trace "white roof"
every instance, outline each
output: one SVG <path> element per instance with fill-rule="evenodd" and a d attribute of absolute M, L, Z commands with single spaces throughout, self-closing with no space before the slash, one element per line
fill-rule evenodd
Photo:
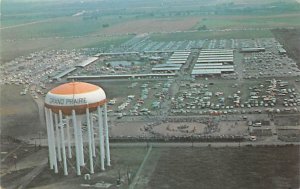
<path fill-rule="evenodd" d="M 73 68 L 70 68 L 54 76 L 53 79 L 58 79 L 74 71 L 75 70 L 77 69 L 75 67 L 71 67 Z"/>
<path fill-rule="evenodd" d="M 180 67 L 163 67 L 159 68 L 152 68 L 152 71 L 176 71 L 180 70 Z"/>
<path fill-rule="evenodd" d="M 182 60 L 178 61 L 171 61 L 173 60 L 165 62 L 168 64 L 185 64 L 187 62 L 185 61 L 180 61 Z"/>
<path fill-rule="evenodd" d="M 198 64 L 198 63 L 194 65 L 196 66 L 201 66 L 199 65 L 206 66 L 210 66 L 223 65 L 223 63 L 202 63 Z"/>
<path fill-rule="evenodd" d="M 167 67 L 179 67 L 179 68 L 183 65 L 177 64 L 173 64 L 169 63 L 171 64 L 158 64 L 154 66 L 154 68 L 158 68 Z"/>
<path fill-rule="evenodd" d="M 234 69 L 194 69 L 191 74 L 194 75 L 210 74 L 221 74 L 221 73 L 226 71 L 227 72 L 234 72 Z"/>
<path fill-rule="evenodd" d="M 172 58 L 167 60 L 170 61 L 186 61 L 188 59 L 184 58 L 180 58 L 176 59 Z"/>
<path fill-rule="evenodd" d="M 91 57 L 81 63 L 75 66 L 81 67 L 84 67 L 90 64 L 98 59 L 98 57 Z"/>
<path fill-rule="evenodd" d="M 234 66 L 232 65 L 216 65 L 204 66 L 200 64 L 201 65 L 196 64 L 194 68 L 195 69 L 234 69 Z"/>
<path fill-rule="evenodd" d="M 222 62 L 233 62 L 232 58 L 231 60 L 229 59 L 206 59 L 204 60 L 197 60 L 197 63 L 207 63 L 205 62 L 210 63 L 217 62 L 215 63 Z"/>
<path fill-rule="evenodd" d="M 210 74 L 221 74 L 221 71 L 220 70 L 208 69 L 206 70 L 192 70 L 192 73 L 190 74 L 195 75 Z"/>

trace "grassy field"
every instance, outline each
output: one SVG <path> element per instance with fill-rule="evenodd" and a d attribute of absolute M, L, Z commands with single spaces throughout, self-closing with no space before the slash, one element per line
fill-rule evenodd
<path fill-rule="evenodd" d="M 297 167 L 299 166 L 299 147 L 288 147 L 242 148 L 187 148 L 161 149 L 160 156 L 157 164 L 145 164 L 150 167 L 155 166 L 155 169 L 150 178 L 147 177 L 147 171 L 143 172 L 146 178 L 150 180 L 147 185 L 139 188 L 151 189 L 149 188 L 165 188 L 180 189 L 184 188 L 188 189 L 197 188 L 213 189 L 217 188 L 230 189 L 235 189 L 242 188 L 246 189 L 259 188 L 259 189 L 268 188 L 278 189 L 283 188 L 297 188 L 299 185 L 299 171 Z M 285 161 L 288 157 L 289 161 Z M 143 179 L 140 179 L 142 184 Z"/>
<path fill-rule="evenodd" d="M 120 35 L 116 36 L 89 36 L 73 38 L 70 37 L 66 38 L 45 38 L 33 39 L 11 40 L 3 40 L 1 44 L 7 48 L 1 48 L 0 51 L 2 60 L 0 62 L 6 62 L 11 60 L 19 56 L 25 56 L 29 53 L 42 50 L 61 49 L 69 49 L 92 48 L 106 48 L 112 45 L 117 46 L 133 37 L 132 35 Z"/>
<path fill-rule="evenodd" d="M 99 34 L 100 31 L 107 26 L 103 26 L 108 23 L 108 26 L 113 25 L 117 23 L 122 22 L 127 19 L 120 19 L 116 16 L 107 16 L 96 19 L 90 20 L 86 20 L 82 17 L 78 17 L 66 16 L 68 17 L 63 17 L 47 19 L 32 23 L 29 22 L 28 24 L 18 25 L 7 27 L 3 27 L 1 31 L 3 36 L 7 39 L 20 39 L 52 37 L 72 37 L 81 36 L 94 35 Z"/>
<path fill-rule="evenodd" d="M 253 28 L 258 28 L 279 27 L 291 27 L 291 26 L 295 27 L 300 26 L 300 21 L 299 23 L 300 15 L 300 14 L 280 14 L 276 15 L 271 15 L 273 16 L 268 15 L 260 16 L 261 15 L 255 16 L 245 16 L 241 15 L 237 16 L 212 16 L 205 18 L 205 17 L 193 28 L 196 29 L 204 25 L 209 29 L 232 29 Z"/>
<path fill-rule="evenodd" d="M 300 29 L 296 29 L 292 30 L 280 29 L 282 30 L 276 29 L 278 30 L 272 30 L 276 38 L 284 47 L 287 51 L 289 56 L 294 59 L 297 63 L 298 67 L 300 68 Z"/>
<path fill-rule="evenodd" d="M 182 41 L 186 40 L 215 39 L 245 39 L 250 38 L 248 39 L 255 38 L 266 38 L 273 37 L 273 34 L 268 30 L 239 30 L 235 31 L 205 31 L 185 32 L 171 33 L 157 34 L 153 34 L 151 35 L 151 39 L 155 41 Z"/>
<path fill-rule="evenodd" d="M 61 168 L 59 174 L 54 174 L 53 170 L 49 170 L 48 165 L 47 168 L 32 181 L 28 187 L 31 188 L 77 188 L 82 188 L 81 184 L 89 184 L 94 185 L 102 182 L 109 183 L 113 185 L 113 186 L 109 188 L 116 188 L 116 182 L 119 177 L 119 173 L 122 180 L 122 184 L 121 188 L 128 188 L 128 172 L 132 176 L 136 173 L 147 151 L 148 150 L 144 147 L 131 148 L 127 147 L 111 147 L 111 167 L 106 167 L 106 171 L 100 171 L 99 158 L 95 158 L 95 174 L 91 174 L 91 181 L 85 181 L 83 176 L 78 177 L 76 174 L 75 169 L 69 168 L 69 176 L 63 176 L 63 172 Z M 8 183 L 6 178 L 3 180 L 4 186 L 10 186 L 11 183 Z M 88 169 L 82 168 L 82 175 L 88 173 Z M 14 178 L 18 180 L 18 177 Z"/>
<path fill-rule="evenodd" d="M 164 32 L 181 31 L 185 31 L 190 29 L 194 27 L 198 21 L 200 19 L 196 17 L 182 17 L 176 19 L 172 18 L 162 19 L 159 18 L 155 19 L 141 19 L 128 21 L 123 23 L 117 24 L 111 27 L 107 28 L 103 30 L 103 33 L 119 34 L 134 33 L 139 34 L 155 32 Z"/>
<path fill-rule="evenodd" d="M 21 87 L 10 85 L 11 86 L 5 85 L 7 86 L 1 86 L 0 101 L 0 107 L 1 135 L 8 135 L 14 137 L 20 137 L 31 136 L 38 133 L 38 131 L 45 130 L 45 128 L 42 128 L 39 122 L 39 117 L 38 110 L 37 106 L 32 98 L 29 94 L 22 96 L 20 95 Z"/>
<path fill-rule="evenodd" d="M 186 40 L 220 38 L 244 38 L 269 37 L 273 35 L 268 31 L 242 31 L 214 32 L 204 32 L 161 34 L 160 32 L 171 32 L 196 30 L 200 27 L 204 25 L 209 29 L 222 29 L 274 27 L 300 26 L 299 21 L 300 15 L 297 11 L 300 7 L 291 0 L 279 3 L 275 0 L 270 0 L 262 2 L 255 1 L 254 6 L 252 1 L 246 1 L 234 0 L 230 5 L 225 1 L 212 1 L 204 0 L 197 2 L 191 0 L 183 2 L 179 1 L 167 0 L 163 2 L 156 0 L 144 2 L 140 2 L 136 0 L 128 1 L 116 0 L 112 2 L 98 1 L 79 2 L 75 0 L 66 1 L 48 0 L 42 3 L 38 1 L 29 1 L 14 0 L 3 2 L 1 16 L 1 45 L 6 47 L 1 49 L 1 62 L 6 62 L 16 57 L 40 50 L 63 48 L 69 49 L 91 47 L 100 47 L 112 44 L 119 44 L 133 36 L 126 35 L 129 33 L 134 33 L 138 34 L 155 32 L 159 34 L 152 35 L 152 39 L 159 41 L 180 40 Z M 277 8 L 282 6 L 282 11 Z M 254 10 L 258 10 L 257 15 Z M 116 37 L 106 37 L 113 35 Z"/>

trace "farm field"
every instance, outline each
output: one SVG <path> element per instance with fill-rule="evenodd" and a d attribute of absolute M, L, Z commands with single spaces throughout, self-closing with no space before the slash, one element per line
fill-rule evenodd
<path fill-rule="evenodd" d="M 278 28 L 285 27 L 295 27 L 300 26 L 300 25 L 298 21 L 300 18 L 300 14 L 294 13 L 296 14 L 280 14 L 269 16 L 271 15 L 259 15 L 255 16 L 251 15 L 247 16 L 241 15 L 236 16 L 234 15 L 226 16 L 213 16 L 203 17 L 203 19 L 193 28 L 196 29 L 204 25 L 209 29 L 230 29 L 235 30 L 233 29 L 256 28 L 269 28 L 280 27 Z"/>
<path fill-rule="evenodd" d="M 113 45 L 117 46 L 130 39 L 133 35 L 123 35 L 119 36 L 88 36 L 75 38 L 71 37 L 63 38 L 58 38 L 54 37 L 34 39 L 7 40 L 2 40 L 2 45 L 7 48 L 1 48 L 0 51 L 2 56 L 1 57 L 0 62 L 7 62 L 17 57 L 21 56 L 25 56 L 32 52 L 44 50 L 46 51 L 60 49 L 66 49 L 70 50 L 70 49 L 93 48 L 101 48 L 105 49 Z"/>
<path fill-rule="evenodd" d="M 106 183 L 113 187 L 109 188 L 116 188 L 116 182 L 120 175 L 122 182 L 122 189 L 128 188 L 128 174 L 134 177 L 147 151 L 146 147 L 137 147 L 133 148 L 121 147 L 112 147 L 110 152 L 113 158 L 111 162 L 113 166 L 112 168 L 108 167 L 105 172 L 100 172 L 99 159 L 95 159 L 95 169 L 98 173 L 91 175 L 91 181 L 85 181 L 83 176 L 80 177 L 76 176 L 76 173 L 74 169 L 69 169 L 69 174 L 67 178 L 61 174 L 54 174 L 52 170 L 48 169 L 48 166 L 35 178 L 33 180 L 28 186 L 28 188 L 67 188 L 82 188 L 81 184 L 87 184 L 94 185 L 97 183 Z M 29 164 L 28 159 L 32 158 L 30 164 L 36 163 L 36 165 L 39 165 L 41 160 L 39 159 L 47 158 L 47 154 L 44 148 L 40 149 L 37 151 L 31 146 L 26 146 L 24 145 L 23 149 L 27 149 L 30 153 L 23 154 L 24 157 L 17 162 L 18 167 L 26 166 L 26 164 Z M 11 183 L 18 183 L 18 179 L 21 178 L 33 169 L 28 168 L 26 169 L 21 169 L 17 171 L 12 171 L 12 173 L 4 174 L 1 179 L 1 186 L 7 188 L 5 187 L 11 186 Z M 84 173 L 89 172 L 87 167 L 82 169 Z M 39 155 L 39 157 L 33 156 L 35 155 Z M 14 167 L 12 164 L 10 167 Z M 17 151 L 18 154 L 21 153 Z M 36 166 L 32 166 L 33 168 Z"/>
<path fill-rule="evenodd" d="M 74 1 L 63 2 L 51 1 L 44 3 L 46 4 L 22 2 L 20 7 L 15 5 L 20 2 L 17 0 L 14 1 L 4 2 L 1 20 L 1 43 L 7 48 L 1 48 L 1 62 L 6 62 L 20 56 L 25 55 L 38 50 L 59 49 L 75 49 L 91 47 L 96 48 L 101 48 L 110 44 L 119 45 L 134 36 L 126 34 L 131 33 L 131 34 L 156 33 L 150 37 L 158 41 L 177 40 L 199 40 L 199 38 L 243 38 L 270 37 L 273 35 L 267 30 L 257 30 L 257 28 L 263 28 L 268 27 L 272 28 L 281 27 L 299 27 L 299 6 L 293 0 L 280 4 L 276 4 L 274 0 L 270 0 L 258 3 L 258 7 L 253 6 L 251 2 L 244 4 L 239 0 L 231 2 L 236 9 L 228 9 L 224 1 L 204 1 L 198 2 L 190 1 L 183 3 L 179 1 L 165 1 L 164 4 L 155 0 L 144 4 L 134 1 L 126 3 L 116 0 L 112 5 L 105 2 L 100 2 L 92 1 L 84 4 Z M 230 29 L 243 29 L 240 31 L 234 31 L 222 32 L 216 31 L 185 33 L 172 33 L 172 32 L 196 30 L 205 25 L 207 29 L 217 30 Z M 240 8 L 242 11 L 246 5 L 250 7 L 246 15 L 241 16 Z M 280 11 L 275 8 L 280 5 L 285 7 L 284 11 Z M 274 4 L 275 10 L 267 8 Z M 252 13 L 256 9 L 260 11 L 256 14 Z M 261 11 L 261 5 L 266 11 Z M 244 29 L 250 29 L 250 31 L 244 31 Z M 63 6 L 68 7 L 63 10 Z M 218 12 L 221 7 L 222 12 Z"/>
<path fill-rule="evenodd" d="M 184 188 L 191 189 L 195 186 L 208 189 L 212 188 L 223 188 L 227 189 L 243 188 L 247 189 L 256 188 L 272 188 L 277 189 L 285 187 L 289 187 L 294 188 L 299 186 L 299 172 L 297 167 L 299 167 L 299 148 L 295 146 L 293 147 L 266 147 L 262 148 L 258 147 L 252 148 L 247 147 L 239 148 L 171 148 L 160 149 L 158 161 L 150 177 L 148 177 L 148 170 L 143 172 L 141 178 L 141 188 L 172 188 L 177 189 Z M 150 162 L 144 167 L 151 167 L 154 165 Z M 142 181 L 148 183 L 143 185 Z M 290 159 L 286 163 L 286 158 Z M 274 167 L 276 164 L 276 170 Z"/>
<path fill-rule="evenodd" d="M 243 30 L 223 31 L 200 31 L 182 32 L 170 33 L 152 34 L 150 38 L 154 41 L 180 41 L 189 40 L 210 39 L 242 39 L 263 38 L 272 38 L 273 34 L 268 30 L 261 29 L 257 29 L 253 30 Z"/>
<path fill-rule="evenodd" d="M 200 18 L 194 17 L 182 17 L 184 18 L 175 19 L 171 18 L 163 19 L 151 19 L 133 20 L 118 24 L 108 28 L 105 28 L 102 32 L 105 34 L 123 34 L 132 33 L 139 34 L 157 32 L 162 32 L 162 33 L 166 32 L 181 31 L 185 31 L 190 29 L 195 26 L 199 19 Z"/>
<path fill-rule="evenodd" d="M 285 29 L 275 29 L 277 30 L 272 30 L 272 32 L 277 40 L 283 45 L 285 49 L 286 47 L 288 55 L 292 58 L 297 62 L 298 67 L 300 67 L 300 45 L 299 47 L 300 41 L 300 30 L 298 29 L 289 30 Z"/>
<path fill-rule="evenodd" d="M 20 95 L 21 87 L 13 86 L 1 86 L 1 99 L 0 117 L 1 121 L 1 135 L 6 136 L 4 135 L 9 135 L 14 137 L 18 137 L 31 136 L 39 131 L 45 130 L 40 124 L 38 110 L 37 106 L 32 98 L 29 94 L 22 96 Z"/>

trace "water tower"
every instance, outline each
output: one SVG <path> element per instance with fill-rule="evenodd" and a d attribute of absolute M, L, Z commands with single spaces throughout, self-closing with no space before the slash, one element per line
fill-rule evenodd
<path fill-rule="evenodd" d="M 105 170 L 105 160 L 107 166 L 110 166 L 110 158 L 109 139 L 107 119 L 107 100 L 104 90 L 98 86 L 82 82 L 70 82 L 54 88 L 48 92 L 45 98 L 45 111 L 47 130 L 49 154 L 50 169 L 54 169 L 54 173 L 58 173 L 58 162 L 63 164 L 64 175 L 68 175 L 68 165 L 72 164 L 72 160 L 75 155 L 76 163 L 76 169 L 77 175 L 81 175 L 81 170 L 84 166 L 92 175 L 94 172 L 94 162 L 98 162 L 96 160 L 97 155 L 100 156 L 100 166 L 101 170 Z M 96 143 L 99 143 L 99 153 L 96 153 Z M 88 143 L 88 150 L 85 150 L 85 143 Z"/>

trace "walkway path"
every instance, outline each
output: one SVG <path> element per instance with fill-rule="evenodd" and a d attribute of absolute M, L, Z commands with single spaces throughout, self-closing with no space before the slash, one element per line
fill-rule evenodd
<path fill-rule="evenodd" d="M 142 171 L 145 164 L 152 150 L 152 145 L 151 145 L 148 150 L 147 153 L 144 158 L 143 161 L 140 166 L 134 178 L 129 187 L 129 189 L 134 189 L 136 184 L 137 184 L 138 181 L 140 177 L 141 171 Z"/>

